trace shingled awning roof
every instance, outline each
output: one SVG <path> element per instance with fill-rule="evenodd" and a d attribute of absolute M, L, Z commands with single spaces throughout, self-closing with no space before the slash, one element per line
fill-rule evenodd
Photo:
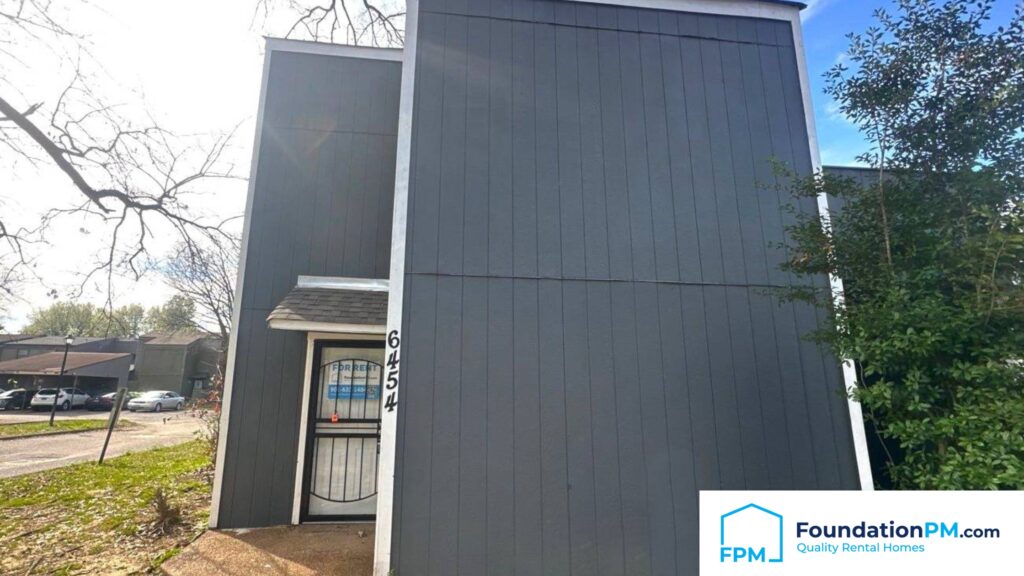
<path fill-rule="evenodd" d="M 304 287 L 300 286 L 293 289 L 268 316 L 267 320 L 271 328 L 290 330 L 310 330 L 322 328 L 326 331 L 334 331 L 330 327 L 346 327 L 353 330 L 360 327 L 371 328 L 376 332 L 382 331 L 387 322 L 388 292 L 376 290 L 357 290 Z"/>
<path fill-rule="evenodd" d="M 63 352 L 51 352 L 0 362 L 0 374 L 59 375 L 63 356 Z M 65 371 L 69 373 L 82 368 L 132 356 L 127 353 L 108 353 L 68 352 Z"/>

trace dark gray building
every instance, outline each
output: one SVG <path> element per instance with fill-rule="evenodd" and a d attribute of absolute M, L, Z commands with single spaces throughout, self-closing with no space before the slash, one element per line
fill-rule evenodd
<path fill-rule="evenodd" d="M 786 256 L 776 248 L 792 215 L 782 209 L 784 199 L 762 189 L 774 179 L 770 159 L 779 158 L 804 174 L 819 166 L 796 2 L 761 0 L 644 0 L 588 3 L 565 0 L 409 1 L 407 44 L 403 52 L 272 40 L 268 42 L 233 337 L 231 345 L 211 525 L 228 528 L 328 520 L 375 521 L 375 575 L 462 574 L 697 574 L 697 491 L 718 489 L 870 489 L 860 412 L 843 398 L 844 374 L 840 362 L 802 337 L 824 321 L 813 307 L 776 301 L 768 290 L 792 281 L 778 266 Z M 824 200 L 797 207 L 808 214 L 825 207 Z"/>
<path fill-rule="evenodd" d="M 138 383 L 132 388 L 139 390 L 166 390 L 176 392 L 188 398 L 205 395 L 210 389 L 212 379 L 216 372 L 221 340 L 202 333 L 183 332 L 181 333 L 145 335 L 139 339 L 137 357 L 133 379 Z"/>
<path fill-rule="evenodd" d="M 15 337 L 8 341 L 0 343 L 0 361 L 11 360 L 49 352 L 63 352 L 65 345 L 65 336 L 40 336 L 36 337 Z M 77 337 L 68 350 L 75 352 L 88 352 L 121 353 L 126 352 L 116 338 L 88 337 Z M 132 341 L 130 348 L 134 348 L 134 341 Z M 134 353 L 133 349 L 130 353 Z"/>

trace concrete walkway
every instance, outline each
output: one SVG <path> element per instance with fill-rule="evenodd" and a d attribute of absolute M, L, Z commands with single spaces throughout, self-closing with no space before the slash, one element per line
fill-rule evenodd
<path fill-rule="evenodd" d="M 10 477 L 97 459 L 101 450 L 106 430 L 92 431 L 40 437 L 6 440 L 0 440 L 0 478 Z M 161 413 L 124 413 L 121 418 L 134 422 L 136 426 L 128 430 L 120 430 L 113 433 L 107 453 L 108 458 L 126 453 L 182 443 L 196 438 L 196 433 L 202 426 L 200 419 L 187 412 L 165 412 Z M 43 414 L 22 414 L 17 421 L 29 421 L 48 418 Z M 97 417 L 106 418 L 106 413 L 72 413 L 80 418 Z M 14 416 L 5 414 L 7 422 L 15 421 Z"/>
<path fill-rule="evenodd" d="M 162 572 L 167 576 L 305 576 L 322 575 L 345 576 L 371 576 L 374 541 L 372 524 L 318 524 L 237 531 L 209 531 L 162 566 Z"/>

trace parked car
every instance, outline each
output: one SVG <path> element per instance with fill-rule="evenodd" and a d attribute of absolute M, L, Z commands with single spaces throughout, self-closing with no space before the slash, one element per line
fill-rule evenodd
<path fill-rule="evenodd" d="M 23 388 L 17 388 L 0 393 L 0 410 L 23 410 L 29 408 L 31 399 L 36 392 L 30 391 Z"/>
<path fill-rule="evenodd" d="M 147 391 L 132 399 L 128 403 L 128 407 L 129 411 L 152 411 L 159 412 L 166 409 L 181 410 L 185 402 L 185 398 L 175 392 L 167 391 Z"/>
<path fill-rule="evenodd" d="M 92 397 L 85 403 L 85 408 L 90 411 L 109 411 L 113 409 L 117 394 L 116 392 L 110 393 Z M 130 401 L 134 398 L 138 397 L 140 393 L 134 392 L 127 392 L 123 400 L 122 409 L 127 408 Z"/>
<path fill-rule="evenodd" d="M 60 388 L 57 403 L 57 408 L 67 411 L 79 407 L 83 407 L 90 396 L 78 388 Z M 46 410 L 51 408 L 54 403 L 54 395 L 56 390 L 52 388 L 45 388 L 38 391 L 32 398 L 30 404 L 33 410 Z"/>

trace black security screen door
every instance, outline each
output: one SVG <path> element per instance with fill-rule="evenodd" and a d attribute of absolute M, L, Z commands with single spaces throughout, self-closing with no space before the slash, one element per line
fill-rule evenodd
<path fill-rule="evenodd" d="M 383 343 L 371 342 L 317 342 L 314 353 L 314 366 L 310 398 L 303 515 L 305 520 L 368 520 L 374 517 L 376 509 L 377 475 L 379 452 L 381 395 L 383 380 Z"/>

